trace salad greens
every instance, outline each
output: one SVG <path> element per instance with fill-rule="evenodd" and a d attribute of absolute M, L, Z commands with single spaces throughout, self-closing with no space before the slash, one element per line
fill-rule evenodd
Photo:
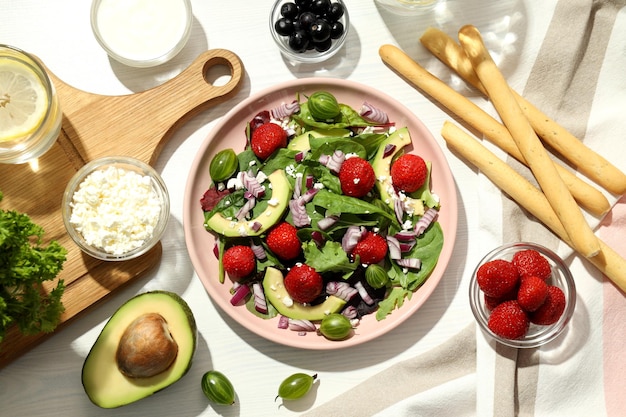
<path fill-rule="evenodd" d="M 59 322 L 61 314 L 64 310 L 61 300 L 64 289 L 64 282 L 60 279 L 47 296 L 41 288 L 42 282 L 54 280 L 60 271 L 65 260 L 67 251 L 54 240 L 46 246 L 42 245 L 43 229 L 32 222 L 28 215 L 14 211 L 0 210 L 0 343 L 4 339 L 7 329 L 12 325 L 17 325 L 22 333 L 27 335 L 42 332 L 49 332 L 55 329 Z M 3 196 L 0 191 L 0 202 Z"/>
<path fill-rule="evenodd" d="M 250 121 L 246 129 L 248 143 L 245 150 L 238 154 L 238 170 L 229 180 L 212 183 L 207 193 L 219 189 L 226 195 L 211 207 L 203 206 L 206 230 L 217 235 L 217 252 L 220 257 L 228 247 L 237 244 L 247 244 L 262 248 L 265 256 L 257 258 L 257 273 L 243 284 L 251 285 L 263 279 L 263 272 L 268 266 L 286 271 L 292 264 L 286 264 L 273 255 L 264 240 L 265 233 L 255 236 L 227 236 L 215 233 L 206 222 L 217 213 L 228 219 L 234 219 L 239 211 L 247 202 L 246 189 L 236 180 L 242 172 L 262 180 L 277 170 L 284 170 L 295 199 L 308 191 L 313 195 L 305 204 L 308 225 L 298 225 L 298 236 L 302 244 L 302 256 L 296 261 L 308 264 L 324 277 L 325 282 L 336 281 L 346 282 L 352 285 L 365 282 L 364 273 L 366 267 L 351 257 L 342 242 L 347 233 L 364 228 L 387 237 L 390 243 L 399 243 L 401 257 L 416 262 L 404 263 L 389 252 L 381 264 L 389 277 L 382 289 L 366 288 L 374 300 L 374 305 L 367 305 L 360 297 L 357 303 L 357 317 L 376 311 L 376 319 L 381 320 L 403 305 L 426 280 L 436 266 L 444 241 L 443 231 L 436 219 L 439 204 L 438 197 L 430 191 L 431 164 L 427 161 L 428 179 L 421 189 L 408 195 L 394 194 L 405 206 L 417 202 L 412 206 L 423 208 L 423 212 L 408 210 L 398 211 L 396 201 L 383 201 L 376 187 L 364 198 L 356 198 L 342 194 L 338 174 L 321 161 L 338 151 L 344 155 L 357 155 L 372 163 L 377 155 L 388 150 L 390 137 L 396 129 L 393 123 L 370 120 L 348 105 L 339 103 L 340 112 L 332 119 L 321 120 L 313 116 L 307 100 L 296 96 L 296 109 L 281 117 L 273 116 L 279 112 L 272 108 L 262 112 Z M 251 125 L 260 117 L 281 125 L 290 133 L 290 140 L 309 134 L 303 149 L 280 148 L 264 161 L 257 158 L 250 148 Z M 257 199 L 245 218 L 252 221 L 266 210 L 272 197 L 272 189 L 265 184 L 265 195 Z M 254 296 L 248 295 L 246 306 L 252 313 L 264 318 L 270 318 L 278 314 L 269 302 L 266 314 L 254 310 Z M 294 213 L 287 209 L 282 220 L 295 224 Z M 425 230 L 410 236 L 423 217 Z M 334 134 L 340 129 L 349 129 L 349 136 Z M 431 210 L 432 219 L 426 219 L 426 210 Z M 373 165 L 377 177 L 382 176 L 377 167 Z M 394 157 L 401 155 L 405 151 L 399 148 Z M 220 258 L 220 279 L 224 278 Z M 390 160 L 384 171 L 388 176 Z"/>

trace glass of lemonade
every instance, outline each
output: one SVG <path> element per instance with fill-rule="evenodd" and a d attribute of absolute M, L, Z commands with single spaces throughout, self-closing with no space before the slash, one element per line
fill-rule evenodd
<path fill-rule="evenodd" d="M 61 128 L 62 114 L 56 92 L 52 83 L 39 61 L 29 54 L 15 47 L 0 44 L 0 163 L 13 164 L 24 163 L 40 156 L 50 149 L 59 136 Z"/>
<path fill-rule="evenodd" d="M 388 10 L 397 14 L 404 15 L 415 15 L 430 9 L 436 5 L 441 0 L 375 0 L 379 5 Z"/>

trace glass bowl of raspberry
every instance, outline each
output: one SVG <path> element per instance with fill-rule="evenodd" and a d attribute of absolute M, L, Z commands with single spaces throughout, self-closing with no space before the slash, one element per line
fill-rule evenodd
<path fill-rule="evenodd" d="M 574 280 L 568 267 L 560 257 L 549 249 L 535 243 L 519 242 L 506 244 L 491 251 L 479 262 L 472 275 L 469 286 L 469 297 L 471 310 L 483 332 L 502 344 L 517 348 L 535 348 L 554 340 L 563 332 L 572 317 L 576 302 L 576 290 Z"/>
<path fill-rule="evenodd" d="M 344 2 L 340 0 L 277 0 L 272 7 L 269 18 L 270 33 L 283 56 L 292 63 L 313 64 L 324 61 L 336 55 L 345 42 L 349 29 L 349 14 Z"/>
<path fill-rule="evenodd" d="M 83 252 L 97 259 L 108 261 L 122 261 L 139 257 L 153 248 L 160 240 L 168 223 L 170 211 L 170 201 L 167 188 L 162 178 L 156 170 L 139 159 L 123 156 L 99 158 L 89 162 L 76 172 L 67 185 L 62 200 L 62 215 L 67 233 Z"/>

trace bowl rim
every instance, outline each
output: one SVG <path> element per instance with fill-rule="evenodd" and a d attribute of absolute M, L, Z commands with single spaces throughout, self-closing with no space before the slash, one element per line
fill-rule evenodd
<path fill-rule="evenodd" d="M 97 259 L 108 261 L 123 261 L 136 258 L 144 254 L 154 247 L 161 239 L 169 222 L 170 212 L 170 198 L 168 189 L 162 177 L 153 167 L 138 159 L 130 156 L 107 156 L 92 160 L 81 167 L 67 183 L 62 200 L 62 216 L 66 231 L 76 245 L 85 253 Z M 83 237 L 70 222 L 71 213 L 72 211 L 70 206 L 74 193 L 87 176 L 96 170 L 114 164 L 132 166 L 151 178 L 153 188 L 157 194 L 162 203 L 158 221 L 151 238 L 145 241 L 144 244 L 128 252 L 119 255 L 110 253 L 86 243 Z"/>
<path fill-rule="evenodd" d="M 276 0 L 273 5 L 269 15 L 269 26 L 272 37 L 279 49 L 282 55 L 286 58 L 297 63 L 310 64 L 318 63 L 326 60 L 332 57 L 338 53 L 344 45 L 350 28 L 350 19 L 347 6 L 343 0 L 330 0 L 334 3 L 340 3 L 344 9 L 344 14 L 340 19 L 344 25 L 344 32 L 339 38 L 333 41 L 331 48 L 326 51 L 313 53 L 309 51 L 302 53 L 293 52 L 283 41 L 283 37 L 277 34 L 274 25 L 277 18 L 280 14 L 280 6 L 285 3 L 290 2 L 294 2 L 294 0 Z"/>
<path fill-rule="evenodd" d="M 516 348 L 535 348 L 551 342 L 560 336 L 572 318 L 576 303 L 576 285 L 570 270 L 560 256 L 550 249 L 540 244 L 525 241 L 519 242 L 507 243 L 497 247 L 490 251 L 479 261 L 472 274 L 469 286 L 469 301 L 472 312 L 479 326 L 483 332 L 494 340 L 505 345 Z M 506 339 L 497 335 L 490 330 L 487 325 L 489 313 L 484 306 L 484 298 L 476 280 L 476 274 L 481 265 L 491 260 L 498 259 L 505 259 L 507 254 L 511 254 L 524 249 L 535 249 L 551 262 L 552 272 L 552 279 L 554 279 L 555 267 L 560 272 L 563 290 L 566 298 L 566 307 L 558 321 L 552 325 L 544 326 L 542 330 L 531 336 L 520 340 Z"/>
<path fill-rule="evenodd" d="M 190 37 L 193 24 L 193 14 L 192 5 L 190 0 L 181 0 L 185 9 L 185 28 L 181 37 L 172 48 L 161 55 L 148 59 L 134 59 L 121 55 L 111 48 L 102 35 L 98 23 L 98 11 L 102 0 L 93 0 L 91 4 L 90 15 L 90 22 L 93 34 L 99 44 L 110 57 L 123 64 L 134 67 L 145 68 L 156 66 L 164 63 L 168 61 L 178 54 L 184 48 Z"/>

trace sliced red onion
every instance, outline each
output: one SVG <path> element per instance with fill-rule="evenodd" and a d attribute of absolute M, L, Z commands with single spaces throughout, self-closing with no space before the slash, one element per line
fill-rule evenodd
<path fill-rule="evenodd" d="M 295 161 L 299 163 L 303 161 L 305 159 L 307 152 L 305 151 L 301 151 L 297 153 L 296 153 L 294 157 Z"/>
<path fill-rule="evenodd" d="M 396 217 L 399 223 L 402 224 L 403 222 L 404 208 L 404 204 L 400 198 L 396 198 L 394 201 L 394 209 Z"/>
<path fill-rule="evenodd" d="M 438 211 L 433 208 L 429 208 L 419 220 L 415 224 L 414 230 L 417 236 L 421 235 L 428 227 L 434 220 L 438 216 Z"/>
<path fill-rule="evenodd" d="M 263 110 L 253 117 L 253 119 L 249 122 L 250 126 L 250 133 L 252 133 L 255 129 L 264 124 L 270 121 L 270 116 L 271 118 L 270 112 L 266 110 Z"/>
<path fill-rule="evenodd" d="M 319 247 L 323 246 L 324 242 L 324 238 L 322 234 L 318 231 L 315 231 L 315 230 L 311 232 L 311 237 L 318 247 Z"/>
<path fill-rule="evenodd" d="M 250 242 L 250 246 L 255 256 L 258 260 L 263 260 L 267 258 L 267 255 L 265 250 L 263 246 L 255 243 L 251 238 Z"/>
<path fill-rule="evenodd" d="M 346 282 L 340 281 L 329 281 L 326 286 L 326 292 L 331 295 L 334 295 L 346 301 L 351 300 L 354 296 L 358 294 L 358 290 Z"/>
<path fill-rule="evenodd" d="M 262 287 L 259 282 L 252 283 L 254 298 L 254 304 L 255 310 L 263 314 L 265 314 L 268 312 L 266 298 Z"/>
<path fill-rule="evenodd" d="M 389 143 L 391 144 L 386 144 L 383 151 L 383 158 L 386 158 L 393 154 L 396 148 L 396 146 L 397 145 Z"/>
<path fill-rule="evenodd" d="M 316 188 L 308 188 L 305 193 L 301 196 L 301 200 L 303 201 L 303 204 L 305 204 L 311 201 L 315 195 L 320 190 Z"/>
<path fill-rule="evenodd" d="M 325 154 L 321 154 L 318 159 L 318 160 L 322 165 L 327 166 L 329 162 L 330 158 L 330 156 Z"/>
<path fill-rule="evenodd" d="M 352 306 L 348 306 L 340 313 L 350 319 L 354 319 L 358 317 L 357 307 L 356 309 L 356 307 L 351 305 Z"/>
<path fill-rule="evenodd" d="M 231 305 L 235 306 L 240 304 L 250 292 L 250 287 L 249 289 L 248 285 L 242 285 L 236 284 L 233 286 L 234 292 L 230 300 Z"/>
<path fill-rule="evenodd" d="M 239 220 L 241 220 L 245 218 L 255 205 L 256 204 L 256 200 L 255 198 L 251 196 L 245 203 L 237 212 L 235 217 Z"/>
<path fill-rule="evenodd" d="M 339 173 L 340 170 L 342 165 L 345 160 L 345 154 L 340 150 L 336 149 L 326 165 L 329 169 L 335 173 Z"/>
<path fill-rule="evenodd" d="M 363 282 L 357 281 L 354 285 L 358 292 L 361 297 L 366 304 L 370 305 L 374 304 L 374 300 L 371 297 L 362 283 Z"/>
<path fill-rule="evenodd" d="M 302 192 L 302 179 L 300 175 L 296 175 L 295 181 L 294 184 L 294 190 L 292 196 L 293 199 L 297 199 L 301 196 Z"/>
<path fill-rule="evenodd" d="M 401 250 L 399 240 L 392 236 L 386 236 L 387 244 L 388 242 L 389 255 L 391 259 L 396 260 L 400 259 L 402 257 L 401 252 Z"/>
<path fill-rule="evenodd" d="M 242 177 L 242 182 L 245 188 L 256 198 L 262 197 L 265 193 L 265 189 L 259 182 L 256 177 L 249 173 L 245 172 Z"/>
<path fill-rule="evenodd" d="M 294 226 L 298 227 L 302 227 L 310 225 L 310 219 L 306 211 L 304 204 L 303 205 L 300 197 L 299 199 L 295 200 L 289 200 L 289 208 L 291 212 L 293 219 Z"/>
<path fill-rule="evenodd" d="M 281 329 L 288 329 L 289 325 L 289 319 L 287 316 L 281 315 L 280 316 L 278 321 L 278 325 L 277 327 Z"/>
<path fill-rule="evenodd" d="M 403 242 L 407 242 L 414 241 L 416 236 L 416 234 L 412 231 L 403 230 L 395 234 L 394 236 L 398 241 Z"/>
<path fill-rule="evenodd" d="M 360 226 L 349 226 L 346 231 L 342 239 L 342 249 L 347 253 L 351 253 L 356 245 L 362 238 L 367 231 L 364 227 Z"/>
<path fill-rule="evenodd" d="M 289 319 L 288 325 L 290 330 L 301 332 L 313 332 L 318 331 L 316 327 L 311 321 L 302 319 Z"/>
<path fill-rule="evenodd" d="M 217 240 L 214 245 L 213 249 L 213 253 L 216 258 L 219 259 L 219 240 Z"/>
<path fill-rule="evenodd" d="M 308 174 L 306 178 L 306 187 L 309 188 L 313 187 L 314 183 L 314 179 L 313 175 Z"/>
<path fill-rule="evenodd" d="M 339 216 L 334 215 L 330 215 L 318 220 L 317 224 L 319 228 L 323 231 L 327 230 L 332 226 L 339 220 Z"/>
<path fill-rule="evenodd" d="M 407 242 L 400 242 L 400 249 L 403 254 L 412 250 L 416 243 L 416 242 L 414 239 L 413 241 Z"/>
<path fill-rule="evenodd" d="M 278 106 L 270 110 L 271 115 L 274 119 L 278 119 L 278 120 L 286 118 L 299 111 L 300 107 L 298 102 L 299 101 L 295 100 L 290 103 L 282 103 Z"/>
<path fill-rule="evenodd" d="M 359 112 L 361 116 L 372 122 L 380 124 L 384 124 L 388 123 L 389 119 L 387 114 L 380 109 L 373 105 L 367 102 L 364 102 Z"/>
<path fill-rule="evenodd" d="M 262 224 L 260 222 L 256 221 L 249 227 L 255 232 L 258 231 L 262 226 Z"/>
<path fill-rule="evenodd" d="M 409 268 L 412 269 L 420 269 L 421 267 L 421 260 L 417 258 L 402 258 L 404 259 L 400 259 L 396 260 L 397 264 L 403 267 Z"/>

